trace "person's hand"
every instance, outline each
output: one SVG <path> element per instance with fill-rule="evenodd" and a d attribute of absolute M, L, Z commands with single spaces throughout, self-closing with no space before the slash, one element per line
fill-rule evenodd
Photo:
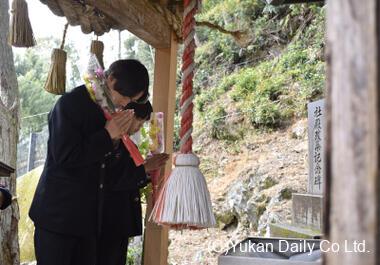
<path fill-rule="evenodd" d="M 105 128 L 108 132 L 112 140 L 117 140 L 121 138 L 124 134 L 128 133 L 128 131 L 131 125 L 133 120 L 134 112 L 133 110 L 124 110 L 126 111 L 122 111 L 115 114 L 112 119 L 107 122 Z"/>
<path fill-rule="evenodd" d="M 164 166 L 165 166 L 165 164 L 169 158 L 169 154 L 168 154 L 162 153 L 164 154 L 155 154 L 145 160 L 144 167 L 146 172 L 150 172 L 150 171 L 158 169 Z"/>

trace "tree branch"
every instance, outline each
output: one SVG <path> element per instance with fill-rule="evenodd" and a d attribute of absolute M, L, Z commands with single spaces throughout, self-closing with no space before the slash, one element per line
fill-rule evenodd
<path fill-rule="evenodd" d="M 244 31 L 238 31 L 240 30 L 232 31 L 226 30 L 226 29 L 216 24 L 214 24 L 208 21 L 196 21 L 196 25 L 199 26 L 203 26 L 207 27 L 211 29 L 214 29 L 222 33 L 230 35 L 237 41 L 240 42 L 243 35 L 247 33 Z"/>

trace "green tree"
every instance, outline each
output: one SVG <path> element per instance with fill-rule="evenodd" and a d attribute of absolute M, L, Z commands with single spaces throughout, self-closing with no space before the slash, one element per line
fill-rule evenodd
<path fill-rule="evenodd" d="M 21 109 L 21 137 L 31 132 L 40 131 L 47 122 L 47 114 L 51 109 L 59 97 L 49 93 L 44 90 L 44 86 L 50 66 L 50 53 L 47 53 L 46 50 L 51 50 L 59 45 L 59 40 L 52 38 L 47 38 L 43 39 L 39 39 L 38 44 L 35 48 L 29 49 L 22 53 L 17 54 L 15 58 L 15 64 L 16 72 L 19 84 Z M 78 67 L 76 63 L 79 59 L 79 55 L 73 44 L 70 43 L 64 47 L 68 55 L 67 72 L 68 70 L 67 84 L 67 88 L 75 87 L 80 81 L 80 76 Z"/>
<path fill-rule="evenodd" d="M 137 36 L 131 35 L 124 43 L 125 52 L 124 57 L 131 59 L 136 59 L 138 60 L 146 66 L 148 70 L 150 79 L 151 80 L 150 84 L 154 83 L 153 82 L 154 62 L 155 55 L 155 51 L 154 48 L 145 42 L 136 37 Z"/>

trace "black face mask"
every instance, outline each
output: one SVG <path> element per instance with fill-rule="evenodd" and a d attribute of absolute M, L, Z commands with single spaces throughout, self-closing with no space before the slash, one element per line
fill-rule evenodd
<path fill-rule="evenodd" d="M 131 103 L 140 104 L 138 105 L 146 104 L 149 100 L 149 98 L 150 94 L 148 93 L 145 95 L 144 95 L 138 99 L 130 102 L 133 102 Z M 123 111 L 124 110 L 127 110 L 127 106 L 129 105 L 125 106 L 122 106 Z"/>
<path fill-rule="evenodd" d="M 127 105 L 122 108 L 124 110 L 133 109 L 134 111 L 134 116 L 139 119 L 146 121 L 148 121 L 150 118 L 151 112 L 144 111 L 142 112 L 137 109 L 139 108 L 134 108 Z M 144 103 L 140 103 L 141 106 Z M 134 102 L 136 103 L 134 104 L 140 104 L 138 103 Z"/>

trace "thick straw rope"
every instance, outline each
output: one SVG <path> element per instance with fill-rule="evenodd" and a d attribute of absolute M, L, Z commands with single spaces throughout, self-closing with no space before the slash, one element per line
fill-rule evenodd
<path fill-rule="evenodd" d="M 12 17 L 10 22 L 10 26 L 8 40 L 10 44 L 16 47 L 31 47 L 36 45 L 35 39 L 31 25 L 28 12 L 28 3 L 24 0 L 13 0 L 12 5 L 11 14 L 12 12 Z"/>

